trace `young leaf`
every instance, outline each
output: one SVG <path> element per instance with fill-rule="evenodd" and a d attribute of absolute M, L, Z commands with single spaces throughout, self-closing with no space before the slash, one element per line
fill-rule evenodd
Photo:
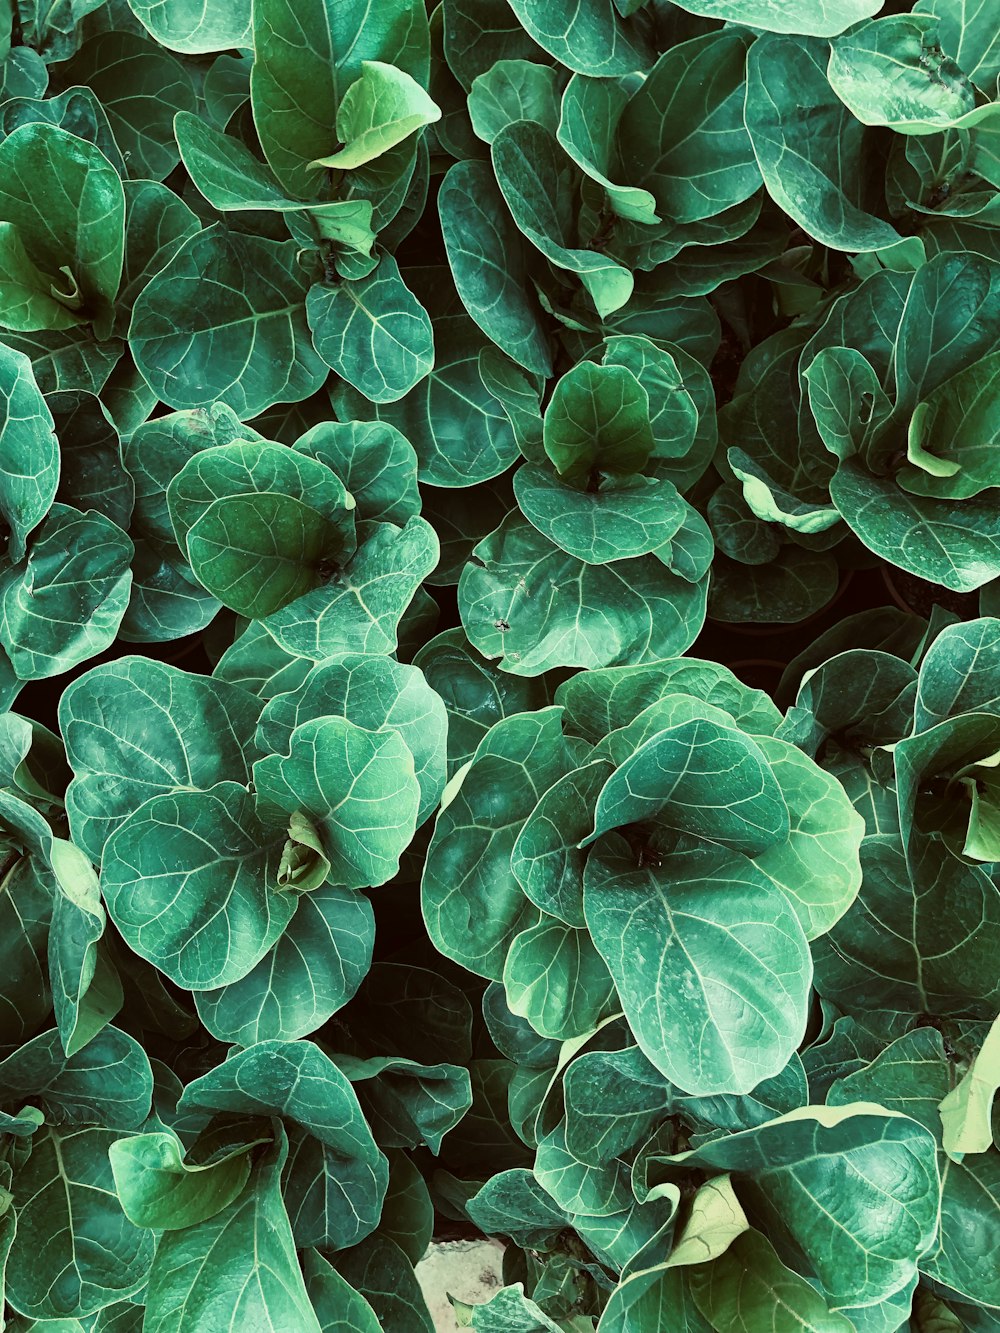
<path fill-rule="evenodd" d="M 382 61 L 362 61 L 360 75 L 345 91 L 337 110 L 337 135 L 346 146 L 337 152 L 318 159 L 308 165 L 333 170 L 354 170 L 391 149 L 422 127 L 441 119 L 441 111 L 416 80 L 403 70 Z"/>
<path fill-rule="evenodd" d="M 380 8 L 377 17 L 367 4 L 352 0 L 345 8 L 328 0 L 309 0 L 304 8 L 287 0 L 259 0 L 253 11 L 253 44 L 257 56 L 251 72 L 251 92 L 254 120 L 266 159 L 285 189 L 295 198 L 316 197 L 324 172 L 315 163 L 336 149 L 340 131 L 337 116 L 348 90 L 363 74 L 364 62 L 384 62 L 425 86 L 428 74 L 429 36 L 424 8 L 414 0 L 391 0 Z"/>
<path fill-rule="evenodd" d="M 250 1152 L 237 1150 L 204 1165 L 190 1164 L 184 1161 L 183 1146 L 173 1133 L 154 1132 L 119 1140 L 110 1147 L 110 1159 L 117 1192 L 127 1216 L 136 1225 L 156 1231 L 174 1231 L 194 1226 L 215 1216 L 241 1195 L 251 1172 Z"/>
<path fill-rule="evenodd" d="M 264 1160 L 257 1166 L 242 1193 L 218 1213 L 183 1228 L 165 1232 L 159 1242 L 149 1278 L 144 1326 L 152 1333 L 180 1333 L 192 1320 L 207 1326 L 237 1317 L 251 1326 L 293 1327 L 303 1333 L 320 1333 L 320 1326 L 307 1295 L 280 1189 L 281 1173 L 288 1147 L 282 1134 Z"/>

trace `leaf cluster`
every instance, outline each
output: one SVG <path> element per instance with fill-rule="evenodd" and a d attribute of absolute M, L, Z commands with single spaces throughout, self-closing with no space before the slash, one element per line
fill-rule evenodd
<path fill-rule="evenodd" d="M 1000 598 L 1000 20 L 986 0 L 0 0 L 0 1328 L 27 1333 L 434 1333 L 416 1269 L 433 1237 L 489 1235 L 504 1245 L 502 1288 L 455 1318 L 482 1333 L 990 1333 L 1000 1327 L 995 1249 L 1000 1201 Z M 730 669 L 725 627 L 767 632 L 826 615 L 769 697 Z M 829 611 L 851 576 L 921 593 L 918 610 Z"/>

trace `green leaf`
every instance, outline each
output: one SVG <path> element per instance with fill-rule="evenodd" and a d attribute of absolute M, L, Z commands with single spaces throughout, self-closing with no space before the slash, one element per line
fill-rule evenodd
<path fill-rule="evenodd" d="M 105 109 L 92 90 L 85 87 L 71 87 L 57 96 L 45 98 L 38 96 L 13 97 L 0 107 L 0 136 L 5 137 L 23 125 L 31 123 L 48 123 L 96 145 L 120 175 L 126 175 L 125 162 L 113 132 Z"/>
<path fill-rule="evenodd" d="M 365 398 L 343 386 L 335 392 L 339 416 L 360 419 L 374 416 L 395 426 L 412 442 L 418 457 L 420 482 L 450 488 L 471 486 L 494 478 L 510 467 L 519 454 L 514 434 L 504 410 L 479 373 L 481 351 L 487 344 L 473 322 L 451 302 L 443 306 L 449 313 L 437 313 L 439 297 L 431 302 L 421 281 L 421 296 L 434 311 L 434 366 L 430 373 L 397 403 L 370 405 Z M 422 271 L 438 284 L 449 281 L 445 270 L 433 268 Z"/>
<path fill-rule="evenodd" d="M 391 653 L 396 648 L 398 624 L 424 578 L 438 562 L 438 542 L 429 524 L 415 515 L 402 528 L 386 523 L 360 524 L 358 552 L 326 583 L 266 618 L 265 628 L 287 652 L 319 661 L 342 652 Z"/>
<path fill-rule="evenodd" d="M 544 49 L 569 68 L 596 77 L 607 77 L 629 73 L 648 65 L 648 49 L 646 35 L 634 20 L 623 19 L 611 0 L 585 0 L 578 4 L 560 0 L 541 10 L 527 0 L 510 0 L 512 9 L 530 36 Z"/>
<path fill-rule="evenodd" d="M 147 1054 L 132 1037 L 112 1027 L 106 1027 L 82 1050 L 66 1056 L 56 1029 L 39 1035 L 0 1061 L 0 1101 L 7 1104 L 26 1101 L 37 1102 L 50 1123 L 81 1125 L 98 1123 L 117 1130 L 136 1130 L 149 1116 L 153 1081 Z"/>
<path fill-rule="evenodd" d="M 55 498 L 59 474 L 59 449 L 51 413 L 38 387 L 31 363 L 23 353 L 6 346 L 0 346 L 0 481 L 0 514 L 10 530 L 8 553 L 13 561 L 24 559 L 27 538 L 47 514 Z"/>
<path fill-rule="evenodd" d="M 403 434 L 389 423 L 357 421 L 346 422 L 324 421 L 308 430 L 295 441 L 295 450 L 326 465 L 339 477 L 354 498 L 358 519 L 402 525 L 411 517 L 420 512 L 421 501 L 417 480 L 417 457 L 412 446 Z"/>
<path fill-rule="evenodd" d="M 728 1175 L 706 1182 L 695 1194 L 684 1230 L 668 1257 L 665 1252 L 673 1225 L 672 1217 L 629 1256 L 622 1273 L 622 1280 L 610 1298 L 602 1321 L 612 1333 L 637 1333 L 668 1318 L 680 1317 L 688 1333 L 707 1333 L 711 1326 L 700 1315 L 691 1295 L 689 1268 L 718 1258 L 749 1225 Z"/>
<path fill-rule="evenodd" d="M 562 96 L 557 132 L 558 141 L 581 170 L 605 190 L 608 206 L 617 217 L 644 224 L 659 222 L 656 199 L 649 190 L 633 185 L 621 185 L 612 180 L 611 175 L 622 175 L 625 168 L 619 137 L 622 133 L 622 115 L 629 102 L 628 82 L 589 78 L 579 74 L 572 77 Z M 530 115 L 522 119 L 537 119 Z"/>
<path fill-rule="evenodd" d="M 96 863 L 110 834 L 149 797 L 181 789 L 205 791 L 223 781 L 248 783 L 259 704 L 246 690 L 141 657 L 126 657 L 94 668 L 65 689 L 60 705 L 60 724 L 74 776 L 65 797 L 74 839 Z"/>
<path fill-rule="evenodd" d="M 128 603 L 131 580 L 132 542 L 115 523 L 93 510 L 84 514 L 63 504 L 55 504 L 34 538 L 25 565 L 9 570 L 0 584 L 0 638 L 20 679 L 42 679 L 59 674 L 105 650 L 114 641 Z"/>
<path fill-rule="evenodd" d="M 421 822 L 437 807 L 444 787 L 448 722 L 446 709 L 439 695 L 429 687 L 420 670 L 385 657 L 345 654 L 330 658 L 314 667 L 298 689 L 272 699 L 261 715 L 260 729 L 261 747 L 275 754 L 288 753 L 296 726 L 312 719 L 335 716 L 347 718 L 372 733 L 389 727 L 397 731 L 413 756 L 414 770 L 421 794 L 419 818 Z"/>
<path fill-rule="evenodd" d="M 919 406 L 911 421 L 908 455 L 911 466 L 903 469 L 896 478 L 903 489 L 913 494 L 931 497 L 965 499 L 997 485 L 990 442 L 996 408 L 996 387 L 1000 366 L 1000 352 L 996 352 L 965 367 L 936 388 Z"/>
<path fill-rule="evenodd" d="M 815 946 L 816 985 L 821 995 L 834 996 L 848 1012 L 864 1013 L 877 1008 L 990 1019 L 1000 1007 L 1000 993 L 991 959 L 1000 935 L 1000 893 L 981 867 L 962 863 L 936 841 L 920 846 L 909 870 L 897 835 L 886 834 L 866 839 L 861 848 L 863 881 L 857 902 Z"/>
<path fill-rule="evenodd" d="M 545 680 L 512 676 L 491 664 L 472 649 L 461 629 L 443 632 L 424 645 L 414 659 L 414 663 L 424 674 L 429 685 L 444 701 L 448 715 L 448 777 L 471 757 L 493 723 L 514 713 L 531 711 L 551 703 L 551 691 Z"/>
<path fill-rule="evenodd" d="M 368 276 L 332 287 L 313 285 L 306 298 L 306 311 L 315 347 L 322 359 L 369 400 L 375 403 L 392 403 L 406 395 L 434 366 L 434 341 L 429 315 L 401 278 L 395 258 L 383 253 L 376 268 Z"/>
<path fill-rule="evenodd" d="M 183 64 L 147 40 L 128 32 L 104 32 L 87 41 L 64 74 L 71 82 L 85 84 L 92 88 L 107 112 L 112 131 L 129 164 L 129 175 L 161 181 L 176 167 L 179 157 L 173 129 L 174 113 L 195 111 L 197 100 L 192 80 Z"/>
<path fill-rule="evenodd" d="M 637 1046 L 630 1046 L 621 1051 L 587 1051 L 570 1063 L 562 1079 L 566 1121 L 566 1147 L 579 1161 L 598 1166 L 621 1156 L 640 1143 L 661 1120 L 670 1103 L 670 1084 L 648 1061 Z"/>
<path fill-rule="evenodd" d="M 526 896 L 543 912 L 573 927 L 586 926 L 583 908 L 583 877 L 586 853 L 580 846 L 592 828 L 598 796 L 614 770 L 608 759 L 598 759 L 559 778 L 542 796 L 519 833 L 511 854 L 511 867 Z"/>
<path fill-rule="evenodd" d="M 298 1214 L 308 1203 L 306 1192 L 326 1197 L 323 1212 L 326 1239 L 320 1243 L 333 1249 L 354 1245 L 376 1227 L 386 1187 L 389 1166 L 375 1143 L 350 1082 L 319 1048 L 309 1041 L 291 1043 L 265 1042 L 231 1054 L 227 1060 L 187 1086 L 179 1104 L 180 1109 L 283 1117 L 291 1125 L 292 1149 L 285 1175 L 284 1197 L 299 1240 Z"/>
<path fill-rule="evenodd" d="M 455 776 L 445 792 L 425 864 L 422 886 L 423 915 L 429 933 L 438 950 L 478 975 L 501 981 L 505 956 L 516 934 L 537 919 L 537 913 L 525 897 L 511 868 L 511 849 L 523 823 L 545 790 L 573 766 L 559 725 L 560 709 L 545 709 L 535 714 L 514 715 L 499 722 L 488 731 L 469 764 Z"/>
<path fill-rule="evenodd" d="M 122 464 L 119 435 L 100 399 L 82 391 L 51 394 L 47 400 L 54 417 L 56 433 L 61 439 L 60 482 L 57 499 L 74 501 L 80 510 L 96 510 L 124 529 L 128 528 L 133 510 L 134 486 Z"/>
<path fill-rule="evenodd" d="M 549 1193 L 538 1183 L 533 1173 L 521 1168 L 514 1168 L 494 1174 L 468 1202 L 468 1212 L 475 1225 L 487 1233 L 508 1235 L 517 1244 L 533 1248 L 545 1248 L 565 1226 L 567 1219 L 564 1210 L 558 1207 Z"/>
<path fill-rule="evenodd" d="M 922 1026 L 911 1030 L 892 1042 L 868 1063 L 833 1082 L 827 1093 L 827 1105 L 842 1106 L 862 1101 L 876 1101 L 887 1108 L 907 1114 L 940 1139 L 942 1126 L 937 1106 L 953 1080 L 941 1034 L 931 1027 Z"/>
<path fill-rule="evenodd" d="M 879 0 L 809 0 L 804 4 L 791 4 L 786 0 L 684 0 L 683 10 L 710 18 L 779 33 L 791 32 L 820 37 L 833 37 L 859 21 L 869 17 L 881 7 Z"/>
<path fill-rule="evenodd" d="M 259 707 L 267 700 L 282 692 L 295 689 L 305 678 L 313 664 L 308 660 L 285 652 L 258 622 L 250 622 L 241 635 L 228 647 L 218 660 L 213 675 L 214 679 L 239 686 L 257 697 Z"/>
<path fill-rule="evenodd" d="M 794 624 L 822 611 L 836 594 L 839 574 L 837 562 L 829 553 L 805 550 L 797 546 L 788 545 L 780 548 L 777 557 L 767 565 L 751 566 L 738 564 L 719 552 L 713 562 L 709 610 L 713 620 L 728 623 Z"/>
<path fill-rule="evenodd" d="M 519 1283 L 501 1288 L 488 1302 L 471 1307 L 471 1318 L 468 1325 L 478 1333 L 561 1333 L 560 1325 L 552 1321 L 536 1303 L 525 1295 L 523 1285 Z"/>
<path fill-rule="evenodd" d="M 979 1238 L 990 1234 L 1000 1205 L 1000 1156 L 993 1148 L 989 1152 L 960 1164 L 943 1162 L 940 1235 L 941 1243 L 937 1252 L 924 1258 L 921 1268 L 932 1281 L 962 1299 L 971 1301 L 977 1310 L 987 1308 L 991 1316 L 998 1307 L 998 1286 L 995 1270 L 980 1260 Z"/>
<path fill-rule="evenodd" d="M 127 1216 L 135 1225 L 157 1231 L 174 1231 L 194 1226 L 213 1217 L 229 1205 L 240 1195 L 250 1176 L 251 1160 L 249 1152 L 238 1149 L 203 1165 L 184 1161 L 183 1145 L 173 1132 L 154 1132 L 119 1140 L 110 1147 L 110 1159 L 117 1192 Z"/>
<path fill-rule="evenodd" d="M 154 38 L 166 48 L 188 54 L 198 54 L 247 46 L 250 33 L 250 4 L 245 0 L 177 0 L 128 0 L 129 7 Z"/>
<path fill-rule="evenodd" d="M 235 443 L 195 453 L 170 483 L 166 499 L 178 546 L 186 553 L 198 582 L 230 609 L 251 618 L 263 618 L 323 583 L 325 567 L 343 562 L 354 550 L 354 502 L 337 476 L 323 464 L 277 444 Z"/>
<path fill-rule="evenodd" d="M 634 283 L 631 273 L 617 262 L 581 245 L 577 233 L 573 201 L 584 175 L 562 151 L 555 137 L 539 125 L 520 120 L 503 128 L 490 147 L 498 185 L 519 228 L 536 248 L 558 268 L 577 274 L 602 318 L 623 307 L 632 295 Z M 609 5 L 611 0 L 596 0 Z"/>
<path fill-rule="evenodd" d="M 952 126 L 976 106 L 975 90 L 956 63 L 937 46 L 937 23 L 928 15 L 895 15 L 861 25 L 832 42 L 828 76 L 834 91 L 862 124 L 884 125 L 904 133 L 929 134 Z"/>
<path fill-rule="evenodd" d="M 809 940 L 826 933 L 850 909 L 862 884 L 862 872 L 859 855 L 865 823 L 852 806 L 839 782 L 793 746 L 771 737 L 757 737 L 757 742 L 788 804 L 790 823 L 788 838 L 754 856 L 754 864 L 785 891 Z"/>
<path fill-rule="evenodd" d="M 75 327 L 57 331 L 41 331 L 30 333 L 5 333 L 3 339 L 5 345 L 30 357 L 38 388 L 45 394 L 65 390 L 82 390 L 99 394 L 122 355 L 122 344 L 114 339 L 100 344 L 94 341 L 87 328 Z"/>
<path fill-rule="evenodd" d="M 301 233 L 309 248 L 332 242 L 336 248 L 361 258 L 370 270 L 376 262 L 371 256 L 376 233 L 372 230 L 373 206 L 368 199 L 344 199 L 327 202 L 301 202 L 288 196 L 266 164 L 260 161 L 241 140 L 222 132 L 192 113 L 179 112 L 174 121 L 179 153 L 195 185 L 213 207 L 220 212 L 257 210 L 283 213 L 289 229 L 296 237 Z"/>
<path fill-rule="evenodd" d="M 428 79 L 429 37 L 424 8 L 413 0 L 390 0 L 375 14 L 367 4 L 352 0 L 346 7 L 323 0 L 310 0 L 304 8 L 287 0 L 259 0 L 253 12 L 253 44 L 257 56 L 250 76 L 254 120 L 266 158 L 284 188 L 298 198 L 316 197 L 324 175 L 316 162 L 336 150 L 341 133 L 340 109 L 351 86 L 362 77 L 365 62 L 386 62 L 424 86 Z M 362 101 L 359 90 L 351 101 Z"/>
<path fill-rule="evenodd" d="M 129 1223 L 117 1198 L 108 1153 L 119 1135 L 116 1131 L 97 1127 L 64 1131 L 46 1127 L 33 1137 L 28 1160 L 18 1168 L 13 1185 L 17 1227 L 7 1266 L 7 1298 L 17 1310 L 30 1317 L 55 1319 L 89 1315 L 113 1302 L 130 1297 L 143 1288 L 153 1252 L 153 1236 Z"/>
<path fill-rule="evenodd" d="M 253 798 L 237 783 L 225 781 L 207 792 L 183 790 L 150 798 L 110 836 L 103 855 L 101 885 L 109 913 L 129 946 L 186 989 L 211 990 L 241 979 L 262 959 L 284 930 L 294 913 L 295 897 L 279 888 L 278 878 L 284 835 L 264 827 L 255 812 Z"/>
<path fill-rule="evenodd" d="M 52 908 L 52 892 L 48 877 L 36 864 L 34 858 L 21 858 L 5 876 L 0 892 L 0 975 L 8 979 L 0 987 L 0 1042 L 5 1047 L 12 1047 L 32 1036 L 48 1019 L 52 1004 L 46 954 Z"/>
<path fill-rule="evenodd" d="M 174 409 L 200 408 L 209 400 L 221 400 L 243 419 L 255 416 L 276 402 L 299 402 L 320 387 L 328 370 L 311 345 L 303 307 L 309 282 L 297 265 L 298 245 L 229 232 L 220 223 L 189 238 L 141 292 L 134 306 L 128 342 L 140 371 L 156 395 Z"/>
<path fill-rule="evenodd" d="M 169 413 L 146 422 L 135 429 L 124 442 L 122 451 L 123 461 L 135 484 L 135 501 L 131 528 L 163 549 L 171 550 L 180 558 L 167 505 L 167 491 L 171 481 L 193 455 L 202 450 L 229 444 L 239 440 L 253 441 L 261 439 L 251 427 L 242 424 L 232 409 L 221 403 L 186 411 Z"/>
<path fill-rule="evenodd" d="M 345 1333 L 348 1329 L 358 1333 L 382 1333 L 382 1329 L 372 1308 L 361 1293 L 355 1290 L 317 1250 L 308 1250 L 304 1260 L 305 1276 L 308 1295 L 320 1323 L 322 1333 Z"/>
<path fill-rule="evenodd" d="M 441 119 L 441 111 L 424 90 L 406 71 L 381 61 L 361 61 L 361 74 L 345 91 L 337 110 L 336 131 L 345 147 L 335 153 L 318 159 L 308 165 L 335 170 L 353 170 L 379 156 L 403 141 L 419 129 Z"/>
<path fill-rule="evenodd" d="M 574 676 L 561 684 L 557 692 L 558 702 L 565 707 L 567 729 L 594 743 L 633 722 L 652 705 L 669 696 L 685 694 L 728 713 L 741 729 L 754 736 L 773 735 L 781 722 L 781 714 L 767 695 L 744 684 L 727 668 L 717 663 L 685 656 L 640 667 L 613 668 Z"/>
<path fill-rule="evenodd" d="M 748 1328 L 776 1326 L 778 1321 L 792 1333 L 854 1333 L 855 1326 L 844 1314 L 831 1311 L 821 1295 L 804 1279 L 785 1266 L 767 1239 L 759 1231 L 749 1230 L 736 1238 L 728 1249 L 709 1265 L 696 1265 L 690 1277 L 692 1295 L 701 1313 L 719 1333 L 741 1333 Z"/>
<path fill-rule="evenodd" d="M 254 764 L 253 774 L 259 812 L 266 820 L 304 810 L 316 825 L 328 861 L 331 882 L 355 889 L 383 884 L 398 872 L 400 857 L 415 831 L 419 794 L 412 754 L 400 733 L 388 726 L 370 732 L 344 717 L 319 717 L 299 724 L 290 737 L 290 756 L 270 755 Z"/>
<path fill-rule="evenodd" d="M 336 1268 L 353 1289 L 361 1293 L 376 1314 L 383 1333 L 433 1333 L 434 1327 L 423 1295 L 409 1260 L 401 1249 L 391 1240 L 379 1235 L 372 1237 L 346 1252 L 336 1256 Z"/>
<path fill-rule="evenodd" d="M 524 59 L 499 60 L 474 78 L 468 97 L 468 114 L 475 134 L 486 143 L 491 143 L 504 126 L 519 120 L 529 120 L 542 125 L 551 132 L 556 132 L 559 122 L 560 79 L 558 71 L 551 66 Z"/>
<path fill-rule="evenodd" d="M 836 250 L 871 252 L 899 242 L 895 229 L 870 210 L 876 205 L 870 186 L 872 168 L 868 159 L 875 151 L 866 131 L 835 96 L 826 78 L 829 46 L 820 40 L 772 35 L 754 42 L 747 59 L 746 123 L 766 189 L 777 204 L 815 240 Z M 859 4 L 864 16 L 878 5 Z M 839 145 L 836 154 L 829 151 L 830 142 Z M 771 0 L 763 0 L 767 8 L 776 9 Z"/>
<path fill-rule="evenodd" d="M 1000 1070 L 997 1065 L 1000 1042 L 1000 1024 L 994 1021 L 971 1065 L 957 1085 L 942 1100 L 939 1108 L 943 1132 L 943 1146 L 949 1155 L 960 1162 L 964 1153 L 978 1154 L 987 1152 L 993 1145 L 992 1118 L 993 1101 L 1000 1086 Z"/>
<path fill-rule="evenodd" d="M 101 899 L 98 879 L 89 859 L 74 843 L 53 838 L 47 852 L 56 886 L 52 901 L 52 918 L 48 941 L 48 964 L 56 1022 L 65 1054 L 70 1057 L 85 1047 L 122 1008 L 123 995 L 120 979 L 99 944 L 105 930 L 106 916 Z"/>
<path fill-rule="evenodd" d="M 918 0 L 913 12 L 933 14 L 940 23 L 940 41 L 948 53 L 954 56 L 962 70 L 983 89 L 989 89 L 1000 73 L 1000 39 L 987 4 L 980 0 L 964 3 L 959 0 Z"/>
<path fill-rule="evenodd" d="M 560 1040 L 581 1036 L 596 1029 L 601 1021 L 618 1008 L 617 994 L 607 967 L 585 930 L 573 928 L 551 917 L 544 917 L 539 923 L 521 932 L 512 940 L 504 967 L 504 984 L 511 1012 L 526 1018 L 539 1035 Z"/>
<path fill-rule="evenodd" d="M 309 1301 L 281 1192 L 281 1173 L 287 1150 L 283 1135 L 264 1161 L 257 1166 L 242 1193 L 218 1213 L 189 1226 L 165 1232 L 159 1241 L 149 1278 L 144 1325 L 145 1333 L 178 1333 L 189 1328 L 222 1326 L 238 1320 L 250 1327 L 294 1328 L 305 1333 L 320 1333 L 320 1325 Z"/>
<path fill-rule="evenodd" d="M 203 630 L 219 611 L 222 605 L 202 589 L 191 582 L 187 567 L 182 561 L 165 554 L 151 542 L 137 537 L 132 567 L 133 575 L 130 600 L 118 635 L 123 642 L 146 643 L 174 640 Z"/>
<path fill-rule="evenodd" d="M 809 1107 L 789 1113 L 762 1126 L 720 1139 L 669 1160 L 719 1171 L 732 1171 L 735 1188 L 776 1240 L 793 1247 L 796 1264 L 803 1275 L 817 1278 L 830 1307 L 880 1303 L 911 1281 L 920 1258 L 932 1247 L 937 1228 L 939 1189 L 933 1136 L 909 1117 L 861 1102 L 843 1107 Z"/>
<path fill-rule="evenodd" d="M 697 1095 L 748 1092 L 786 1064 L 802 1037 L 807 1016 L 811 967 L 805 935 L 785 895 L 740 854 L 710 846 L 658 856 L 656 865 L 637 868 L 626 844 L 617 836 L 594 845 L 584 878 L 584 907 L 588 927 L 611 972 L 637 1042 L 653 1065 L 685 1091 Z"/>
<path fill-rule="evenodd" d="M 316 1031 L 352 998 L 370 968 L 376 927 L 371 907 L 365 896 L 328 883 L 297 898 L 294 915 L 276 944 L 244 978 L 218 990 L 197 992 L 194 1000 L 203 1025 L 219 1040 L 243 1046 L 270 1040 L 291 1041 Z"/>
<path fill-rule="evenodd" d="M 442 231 L 454 281 L 464 306 L 486 336 L 513 360 L 534 374 L 550 375 L 552 366 L 544 317 L 529 283 L 523 243 L 487 165 L 471 160 L 452 165 L 438 192 L 438 204 Z"/>
<path fill-rule="evenodd" d="M 636 749 L 606 783 L 597 800 L 594 829 L 587 843 L 612 829 L 647 822 L 718 843 L 730 849 L 753 857 L 786 840 L 791 828 L 787 803 L 767 757 L 753 738 L 704 718 L 664 729 Z"/>
<path fill-rule="evenodd" d="M 39 52 L 27 46 L 12 47 L 9 54 L 0 65 L 0 90 L 5 98 L 20 96 L 38 98 L 45 92 L 48 81 L 48 70 Z"/>
<path fill-rule="evenodd" d="M 746 54 L 750 44 L 749 35 L 737 29 L 711 33 L 677 45 L 662 55 L 623 112 L 618 134 L 619 148 L 628 177 L 651 193 L 658 213 L 674 226 L 701 220 L 744 202 L 760 188 L 761 176 L 743 117 Z"/>
<path fill-rule="evenodd" d="M 845 459 L 856 453 L 862 454 L 891 414 L 892 404 L 881 386 L 875 369 L 860 352 L 853 348 L 823 347 L 803 372 L 808 388 L 808 402 L 817 427 L 826 447 L 839 458 Z"/>
<path fill-rule="evenodd" d="M 3 231 L 4 249 L 13 235 L 35 268 L 48 279 L 50 293 L 71 318 L 71 323 L 95 321 L 99 329 L 108 327 L 112 305 L 121 280 L 124 246 L 125 198 L 120 176 L 98 147 L 52 125 L 37 123 L 23 125 L 0 142 L 0 222 L 12 225 Z"/>
<path fill-rule="evenodd" d="M 414 1148 L 424 1145 L 435 1155 L 440 1154 L 442 1138 L 460 1121 L 471 1105 L 472 1097 L 468 1071 L 458 1066 L 443 1064 L 424 1065 L 412 1060 L 382 1056 L 366 1059 L 338 1054 L 337 1065 L 355 1086 L 367 1122 L 383 1147 Z"/>
<path fill-rule="evenodd" d="M 1000 575 L 1000 543 L 994 535 L 992 505 L 987 498 L 959 501 L 908 494 L 890 478 L 876 477 L 852 458 L 841 464 L 830 484 L 831 497 L 852 531 L 871 551 L 904 570 L 957 592 L 973 591 Z"/>
<path fill-rule="evenodd" d="M 641 472 L 654 448 L 650 417 L 649 396 L 632 371 L 621 365 L 599 366 L 584 360 L 559 380 L 545 413 L 543 438 L 545 451 L 562 479 L 570 483 L 583 484 L 594 470 L 626 475 Z"/>
<path fill-rule="evenodd" d="M 415 1266 L 424 1257 L 431 1242 L 435 1223 L 434 1207 L 427 1184 L 419 1170 L 404 1152 L 397 1150 L 389 1154 L 390 1178 L 379 1226 L 380 1233 L 395 1242 Z"/>
<path fill-rule="evenodd" d="M 523 515 L 559 548 L 590 565 L 642 556 L 663 547 L 676 535 L 684 520 L 687 508 L 670 481 L 639 477 L 622 480 L 613 476 L 603 479 L 598 489 L 582 491 L 565 484 L 548 468 L 526 465 L 515 474 L 514 491 Z"/>
<path fill-rule="evenodd" d="M 501 669 L 521 675 L 537 675 L 555 666 L 601 667 L 658 660 L 683 652 L 695 639 L 705 617 L 705 581 L 694 584 L 672 574 L 655 555 L 598 566 L 586 565 L 561 551 L 516 513 L 476 547 L 459 584 L 459 605 L 464 628 L 474 646 L 487 657 L 501 659 Z"/>
<path fill-rule="evenodd" d="M 921 663 L 913 709 L 914 730 L 923 731 L 948 718 L 970 712 L 1000 713 L 1000 644 L 997 621 L 991 617 L 946 626 L 929 647 Z"/>

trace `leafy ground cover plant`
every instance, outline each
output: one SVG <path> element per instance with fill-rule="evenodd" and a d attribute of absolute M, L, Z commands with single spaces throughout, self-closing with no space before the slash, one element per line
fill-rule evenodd
<path fill-rule="evenodd" d="M 986 0 L 380 0 L 58 0 L 6 0 L 0 21 L 0 1326 L 14 1333 L 434 1333 L 415 1269 L 434 1237 L 489 1235 L 505 1244 L 502 1289 L 455 1318 L 482 1333 L 986 1333 L 997 1328 L 1000 849 L 1000 529 L 996 451 L 1000 407 L 1000 20 Z"/>

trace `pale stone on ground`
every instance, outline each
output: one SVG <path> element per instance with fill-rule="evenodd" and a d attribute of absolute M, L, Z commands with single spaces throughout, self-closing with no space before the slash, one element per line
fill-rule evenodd
<path fill-rule="evenodd" d="M 489 1300 L 502 1284 L 502 1265 L 503 1249 L 497 1242 L 485 1240 L 432 1243 L 425 1256 L 416 1267 L 416 1274 L 429 1308 L 437 1333 L 455 1333 L 458 1329 L 454 1312 L 448 1298 L 449 1294 L 468 1304 L 478 1304 Z"/>

